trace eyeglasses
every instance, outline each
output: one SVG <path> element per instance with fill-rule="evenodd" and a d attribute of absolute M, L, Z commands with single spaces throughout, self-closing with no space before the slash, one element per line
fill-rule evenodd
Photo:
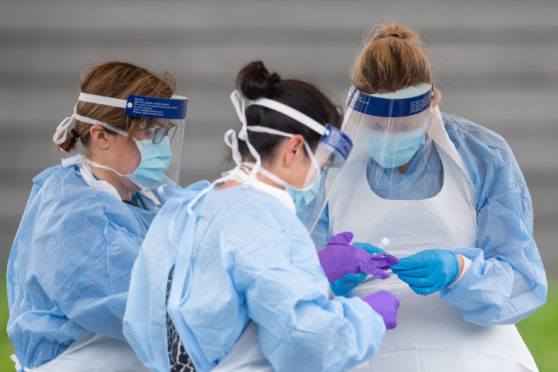
<path fill-rule="evenodd" d="M 152 133 L 152 143 L 154 144 L 158 144 L 162 141 L 165 136 L 167 136 L 171 139 L 173 137 L 177 129 L 177 125 L 174 124 L 169 122 L 167 125 L 162 125 L 158 123 L 155 123 L 156 126 L 150 129 Z"/>

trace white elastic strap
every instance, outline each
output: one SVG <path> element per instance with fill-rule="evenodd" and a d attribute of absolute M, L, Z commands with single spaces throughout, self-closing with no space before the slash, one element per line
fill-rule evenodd
<path fill-rule="evenodd" d="M 126 108 L 127 101 L 126 100 L 110 97 L 101 96 L 97 95 L 80 92 L 78 99 L 80 101 L 92 103 L 109 106 L 121 108 Z"/>
<path fill-rule="evenodd" d="M 128 137 L 128 133 L 120 129 L 114 127 L 105 122 L 94 119 L 76 114 L 73 115 L 75 119 L 93 125 L 100 125 L 104 127 L 106 129 L 117 133 L 123 136 Z"/>
<path fill-rule="evenodd" d="M 257 152 L 248 139 L 247 128 L 247 123 L 245 111 L 246 109 L 246 102 L 244 98 L 239 91 L 236 90 L 231 93 L 230 99 L 237 113 L 237 115 L 242 124 L 242 127 L 238 135 L 238 139 L 245 141 L 250 153 L 256 161 L 256 167 L 251 171 L 250 176 L 251 178 L 255 178 L 261 165 L 261 159 L 258 152 Z"/>
<path fill-rule="evenodd" d="M 271 172 L 267 170 L 264 168 L 260 168 L 259 171 L 259 173 L 268 178 L 272 181 L 278 184 L 286 189 L 286 188 L 290 187 L 286 182 Z"/>
<path fill-rule="evenodd" d="M 81 162 L 89 166 L 94 166 L 94 167 L 106 170 L 111 171 L 122 177 L 126 177 L 127 175 L 121 173 L 110 167 L 103 165 L 100 164 L 88 158 L 85 155 L 79 154 L 78 155 L 63 159 L 62 162 L 62 166 L 65 167 Z"/>
<path fill-rule="evenodd" d="M 290 117 L 311 129 L 317 133 L 321 135 L 325 134 L 326 130 L 325 126 L 301 112 L 289 106 L 277 101 L 265 98 L 260 98 L 250 103 L 250 105 L 257 105 L 266 107 Z"/>
<path fill-rule="evenodd" d="M 241 162 L 241 157 L 240 153 L 238 149 L 238 140 L 235 132 L 233 129 L 229 129 L 225 134 L 224 139 L 225 144 L 231 149 L 232 154 L 235 165 L 239 165 Z"/>
<path fill-rule="evenodd" d="M 123 136 L 128 137 L 128 133 L 120 129 L 114 127 L 104 122 L 79 115 L 74 112 L 72 115 L 63 119 L 57 127 L 53 136 L 53 141 L 57 146 L 65 142 L 67 137 L 67 134 L 72 128 L 75 124 L 75 119 L 92 125 L 101 125 L 106 129 L 114 132 Z"/>
<path fill-rule="evenodd" d="M 251 154 L 256 161 L 251 167 L 250 178 L 254 180 L 259 172 L 281 185 L 289 185 L 274 175 L 269 177 L 272 173 L 266 170 L 261 171 L 261 159 L 259 154 L 249 141 L 248 135 L 248 131 L 273 134 L 291 138 L 295 135 L 270 128 L 255 125 L 251 126 L 247 126 L 246 112 L 246 101 L 239 91 L 235 90 L 231 94 L 230 98 L 239 119 L 241 121 L 242 127 L 237 137 L 245 142 Z M 251 103 L 264 106 L 285 114 L 289 116 L 323 135 L 326 131 L 325 127 L 321 125 L 314 120 L 294 109 L 277 101 L 262 98 Z M 236 166 L 240 167 L 241 157 L 238 148 L 237 140 L 234 136 L 234 130 L 228 130 L 225 135 L 225 144 L 231 148 Z M 321 171 L 308 144 L 304 140 L 304 145 L 312 164 L 318 172 Z"/>
<path fill-rule="evenodd" d="M 246 127 L 248 131 L 271 134 L 285 137 L 290 138 L 294 137 L 294 134 L 284 132 L 271 128 L 261 126 L 257 126 L 253 125 L 253 126 Z M 320 168 L 309 146 L 305 140 L 304 142 L 305 149 L 310 159 L 313 166 L 314 166 L 319 172 Z"/>
<path fill-rule="evenodd" d="M 67 137 L 67 133 L 72 130 L 75 124 L 75 119 L 89 124 L 96 125 L 100 125 L 107 129 L 123 136 L 128 137 L 128 133 L 120 129 L 114 127 L 104 122 L 93 119 L 79 115 L 74 112 L 72 115 L 63 119 L 57 127 L 53 136 L 53 141 L 57 146 L 65 142 Z"/>
<path fill-rule="evenodd" d="M 73 126 L 75 122 L 74 119 L 74 114 L 70 116 L 65 118 L 61 121 L 57 127 L 53 136 L 53 142 L 57 145 L 59 145 L 65 142 L 67 137 L 67 133 L 71 130 L 70 126 L 74 127 Z"/>
<path fill-rule="evenodd" d="M 197 194 L 195 198 L 191 200 L 187 207 L 187 211 L 189 215 L 192 215 L 194 205 L 205 195 L 211 190 L 215 187 L 216 184 L 223 182 L 225 182 L 231 178 L 230 173 L 231 172 L 227 172 L 223 177 L 219 178 L 214 181 L 207 187 L 199 193 Z"/>
<path fill-rule="evenodd" d="M 236 133 L 232 128 L 226 131 L 224 138 L 224 142 L 231 150 L 235 167 L 230 171 L 223 173 L 222 176 L 214 181 L 207 187 L 203 190 L 193 199 L 188 203 L 187 210 L 188 214 L 192 216 L 193 208 L 198 201 L 212 189 L 214 188 L 216 184 L 221 182 L 225 182 L 232 178 L 235 171 L 241 167 L 241 157 L 240 153 L 238 149 L 238 141 Z M 237 108 L 233 100 L 233 107 Z M 231 94 L 231 101 L 233 98 Z M 237 112 L 238 115 L 238 109 Z"/>

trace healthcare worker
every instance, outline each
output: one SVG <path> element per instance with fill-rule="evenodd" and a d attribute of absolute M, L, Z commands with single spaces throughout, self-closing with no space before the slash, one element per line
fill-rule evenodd
<path fill-rule="evenodd" d="M 308 232 L 295 213 L 312 203 L 326 172 L 342 166 L 353 144 L 339 129 L 340 116 L 331 102 L 314 86 L 298 80 L 281 80 L 277 74 L 270 74 L 261 61 L 256 61 L 244 67 L 236 78 L 238 90 L 230 96 L 243 125 L 237 137 L 232 129 L 225 134 L 225 141 L 231 148 L 236 167 L 198 194 L 188 189 L 169 201 L 154 221 L 134 265 L 124 321 L 124 333 L 140 359 L 152 371 L 232 371 L 236 370 L 281 371 L 343 371 L 374 355 L 387 328 L 396 327 L 397 297 L 385 291 L 379 291 L 364 298 L 329 298 L 328 280 L 336 280 L 345 274 L 365 272 L 383 277 L 395 258 L 387 255 L 374 255 L 351 245 L 352 234 L 345 232 L 332 238 L 318 254 Z"/>
<path fill-rule="evenodd" d="M 60 123 L 53 138 L 57 148 L 65 153 L 77 152 L 63 159 L 61 164 L 48 168 L 33 179 L 34 184 L 11 251 L 7 271 L 8 302 L 10 315 L 7 330 L 15 350 L 16 369 L 28 371 L 136 371 L 145 370 L 122 335 L 122 324 L 131 269 L 148 228 L 167 192 L 178 179 L 180 153 L 185 118 L 186 98 L 172 97 L 174 88 L 170 75 L 161 79 L 145 69 L 128 63 L 108 62 L 88 68 L 82 76 L 79 96 L 73 114 Z"/>
<path fill-rule="evenodd" d="M 383 236 L 392 242 L 387 251 L 401 259 L 392 269 L 395 274 L 385 281 L 352 276 L 340 279 L 332 287 L 345 294 L 359 283 L 355 294 L 365 296 L 381 287 L 395 294 L 402 300 L 397 329 L 386 335 L 379 352 L 367 365 L 362 365 L 356 370 L 391 371 L 463 371 L 467 370 L 512 371 L 537 370 L 534 361 L 514 325 L 546 302 L 547 282 L 542 262 L 533 236 L 531 199 L 521 171 L 507 143 L 497 134 L 465 119 L 439 111 L 440 91 L 434 87 L 428 58 L 416 33 L 398 24 L 379 28 L 357 58 L 352 77 L 354 85 L 349 92 L 343 129 L 354 142 L 354 149 L 330 194 L 328 208 L 312 235 L 317 243 L 341 231 L 353 231 L 355 240 L 377 245 Z"/>

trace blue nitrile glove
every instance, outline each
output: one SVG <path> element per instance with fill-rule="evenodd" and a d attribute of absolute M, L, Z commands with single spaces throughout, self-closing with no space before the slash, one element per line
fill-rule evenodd
<path fill-rule="evenodd" d="M 348 297 L 354 294 L 351 292 L 361 283 L 364 281 L 367 275 L 366 273 L 360 273 L 356 274 L 348 274 L 335 281 L 330 283 L 331 291 L 337 296 L 343 296 Z M 369 253 L 374 254 L 379 254 L 386 252 L 380 248 L 368 243 L 359 242 L 355 242 L 350 245 L 364 249 Z"/>
<path fill-rule="evenodd" d="M 355 242 L 350 245 L 364 249 L 369 253 L 374 254 L 379 254 L 384 253 L 386 252 L 382 249 L 378 247 L 368 243 L 360 242 Z"/>
<path fill-rule="evenodd" d="M 341 296 L 350 297 L 354 295 L 352 292 L 356 287 L 366 279 L 367 273 L 360 273 L 358 274 L 348 274 L 335 281 L 330 283 L 331 291 L 337 296 Z"/>
<path fill-rule="evenodd" d="M 407 283 L 413 291 L 418 294 L 425 295 L 431 294 L 452 283 L 456 278 L 459 272 L 459 262 L 457 256 L 452 251 L 441 249 L 433 249 L 431 250 L 425 250 L 405 258 L 402 258 L 397 265 L 392 266 L 392 272 L 398 275 L 399 279 Z"/>

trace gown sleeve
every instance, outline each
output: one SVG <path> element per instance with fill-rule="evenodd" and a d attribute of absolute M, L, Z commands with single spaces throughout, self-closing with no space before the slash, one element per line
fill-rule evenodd
<path fill-rule="evenodd" d="M 291 223 L 279 223 L 271 211 L 254 206 L 244 206 L 243 213 L 235 213 L 236 218 L 224 228 L 223 236 L 225 240 L 224 261 L 237 291 L 244 293 L 249 316 L 258 326 L 258 335 L 261 348 L 264 354 L 277 371 L 307 370 L 312 371 L 339 371 L 348 369 L 373 356 L 377 351 L 385 332 L 383 319 L 358 297 L 349 299 L 341 297 L 329 299 L 328 282 L 320 266 L 315 248 L 302 225 L 293 215 Z"/>
<path fill-rule="evenodd" d="M 63 215 L 63 219 L 56 221 L 45 220 L 43 227 L 38 226 L 42 231 L 40 238 L 56 244 L 38 244 L 36 245 L 53 247 L 32 258 L 30 265 L 35 266 L 30 271 L 36 273 L 36 278 L 48 298 L 55 303 L 66 317 L 86 330 L 125 341 L 122 331 L 122 320 L 124 313 L 131 270 L 143 239 L 136 221 L 124 212 L 127 208 L 113 207 L 108 203 L 102 203 L 98 200 L 85 200 L 73 206 L 73 210 Z"/>
<path fill-rule="evenodd" d="M 545 303 L 548 286 L 544 268 L 533 235 L 533 214 L 531 198 L 524 178 L 517 162 L 511 150 L 503 138 L 493 132 L 472 123 L 460 123 L 448 128 L 448 133 L 456 145 L 467 166 L 476 190 L 478 234 L 477 246 L 457 250 L 458 253 L 472 260 L 472 265 L 453 287 L 441 289 L 440 294 L 442 300 L 459 308 L 465 320 L 480 325 L 513 324 L 525 318 Z"/>

